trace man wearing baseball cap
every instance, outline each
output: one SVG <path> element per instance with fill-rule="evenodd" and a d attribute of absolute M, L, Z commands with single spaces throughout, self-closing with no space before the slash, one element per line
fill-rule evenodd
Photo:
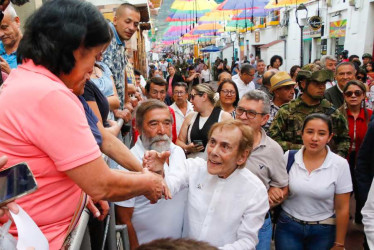
<path fill-rule="evenodd" d="M 283 104 L 288 103 L 294 98 L 295 91 L 294 88 L 296 84 L 292 79 L 288 73 L 284 71 L 280 71 L 270 78 L 271 87 L 269 91 L 273 93 L 273 99 L 270 104 L 270 116 L 264 128 L 267 133 L 268 133 L 271 123 L 279 109 Z"/>
<path fill-rule="evenodd" d="M 333 79 L 333 72 L 329 70 L 321 70 L 314 72 L 303 70 L 299 70 L 298 77 L 302 76 L 306 80 L 301 82 L 300 87 L 304 93 L 296 99 L 287 104 L 284 104 L 278 111 L 270 127 L 270 137 L 272 138 L 280 144 L 284 151 L 292 149 L 300 149 L 302 145 L 301 129 L 306 116 L 312 113 L 322 113 L 331 117 L 333 125 L 333 138 L 329 144 L 331 150 L 345 158 L 348 152 L 350 144 L 350 138 L 348 134 L 348 126 L 345 117 L 329 102 L 324 98 L 325 84 Z"/>

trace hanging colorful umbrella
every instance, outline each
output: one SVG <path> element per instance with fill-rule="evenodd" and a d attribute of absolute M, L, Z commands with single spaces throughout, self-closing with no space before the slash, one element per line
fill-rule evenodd
<path fill-rule="evenodd" d="M 265 17 L 267 15 L 266 10 L 262 9 L 253 9 L 249 10 L 246 10 L 241 12 L 240 14 L 233 17 L 232 20 L 238 20 L 247 19 L 251 19 L 253 17 Z"/>
<path fill-rule="evenodd" d="M 174 21 L 193 21 L 197 19 L 195 18 L 199 18 L 203 16 L 204 16 L 205 13 L 202 12 L 198 13 L 193 13 L 192 11 L 188 12 L 185 12 L 177 11 L 169 15 L 166 19 L 167 22 Z"/>
<path fill-rule="evenodd" d="M 306 3 L 310 1 L 308 0 L 270 0 L 268 4 L 265 7 L 265 9 L 271 9 L 284 7 L 289 6 L 294 6 L 298 5 L 302 3 Z"/>
<path fill-rule="evenodd" d="M 180 0 L 176 0 L 171 6 L 170 10 L 194 10 L 198 11 L 205 10 L 210 10 L 216 7 L 217 5 L 217 3 L 215 1 L 211 0 L 198 0 L 192 1 Z"/>
<path fill-rule="evenodd" d="M 223 26 L 219 24 L 215 23 L 207 23 L 209 24 L 204 24 L 198 25 L 193 31 L 192 29 L 192 34 L 207 34 L 212 33 L 212 34 L 216 33 L 220 31 L 223 31 Z"/>
<path fill-rule="evenodd" d="M 221 4 L 217 7 L 217 9 L 226 10 L 242 10 L 249 9 L 257 7 L 258 8 L 264 8 L 265 6 L 269 1 L 269 0 L 227 0 Z"/>
<path fill-rule="evenodd" d="M 232 20 L 232 17 L 241 13 L 243 11 L 241 10 L 215 10 L 211 12 L 208 12 L 203 16 L 198 20 L 200 21 L 225 21 Z"/>

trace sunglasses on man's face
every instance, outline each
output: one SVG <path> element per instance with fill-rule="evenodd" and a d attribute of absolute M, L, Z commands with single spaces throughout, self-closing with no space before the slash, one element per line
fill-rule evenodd
<path fill-rule="evenodd" d="M 348 91 L 344 93 L 345 96 L 350 97 L 354 95 L 357 97 L 360 97 L 363 93 L 363 91 L 359 90 L 355 90 L 357 91 Z"/>

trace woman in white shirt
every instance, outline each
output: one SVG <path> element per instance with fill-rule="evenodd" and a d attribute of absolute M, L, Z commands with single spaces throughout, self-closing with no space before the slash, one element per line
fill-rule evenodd
<path fill-rule="evenodd" d="M 275 244 L 277 250 L 321 249 L 344 249 L 344 244 L 349 218 L 349 202 L 352 185 L 348 162 L 343 158 L 332 152 L 326 144 L 332 139 L 332 123 L 328 116 L 321 114 L 312 114 L 306 117 L 302 130 L 303 147 L 294 155 L 294 162 L 289 170 L 289 197 L 282 205 L 282 211 L 278 220 L 275 235 Z M 286 152 L 285 157 L 287 159 L 290 152 Z"/>
<path fill-rule="evenodd" d="M 205 83 L 209 83 L 212 79 L 212 77 L 210 71 L 205 63 L 202 70 L 201 69 L 201 74 L 202 82 Z"/>

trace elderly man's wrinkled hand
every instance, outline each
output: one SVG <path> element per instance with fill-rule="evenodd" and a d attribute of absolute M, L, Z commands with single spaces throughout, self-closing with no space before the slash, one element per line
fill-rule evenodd
<path fill-rule="evenodd" d="M 169 151 L 165 151 L 161 153 L 156 152 L 158 151 L 151 150 L 150 151 L 146 151 L 143 158 L 143 167 L 148 169 L 153 172 L 161 175 L 162 177 L 163 175 L 164 171 L 164 165 L 167 160 L 170 156 L 170 152 Z"/>

